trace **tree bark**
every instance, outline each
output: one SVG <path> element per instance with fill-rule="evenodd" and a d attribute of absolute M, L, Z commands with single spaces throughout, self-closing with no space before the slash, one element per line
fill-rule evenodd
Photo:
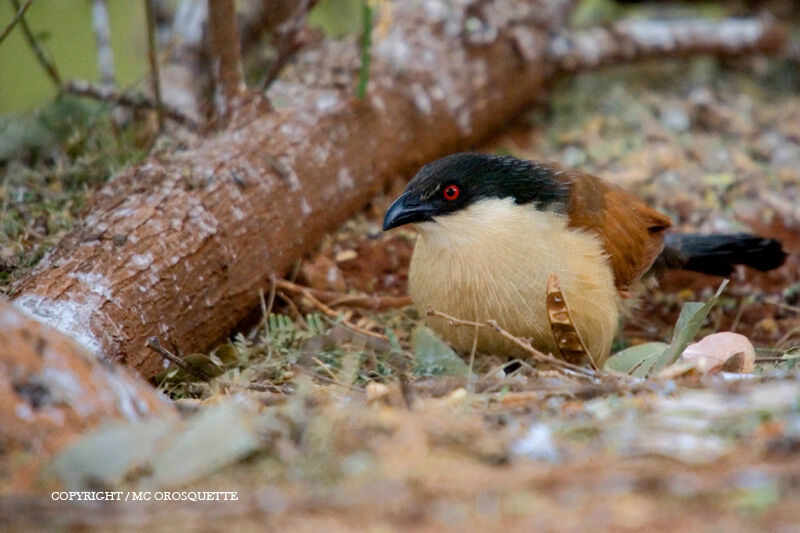
<path fill-rule="evenodd" d="M 16 305 L 74 337 L 96 352 L 123 362 L 149 377 L 162 369 L 160 358 L 144 347 L 149 336 L 159 336 L 163 345 L 182 354 L 205 349 L 228 334 L 257 305 L 259 289 L 266 290 L 272 273 L 282 274 L 329 230 L 336 228 L 396 176 L 406 176 L 434 157 L 472 146 L 505 126 L 544 94 L 545 83 L 563 69 L 564 56 L 553 56 L 573 3 L 569 0 L 497 1 L 488 3 L 398 2 L 393 7 L 393 20 L 387 35 L 373 45 L 373 67 L 366 99 L 354 98 L 358 57 L 353 43 L 328 41 L 299 55 L 290 75 L 269 87 L 272 111 L 237 120 L 236 127 L 200 141 L 194 147 L 163 158 L 153 158 L 129 170 L 96 193 L 83 220 L 17 287 Z M 744 28 L 740 47 L 730 46 L 732 29 L 704 37 L 702 51 L 726 55 L 776 50 L 775 27 L 766 21 Z M 666 49 L 651 45 L 645 35 L 642 54 L 623 54 L 621 59 L 690 54 L 693 48 Z"/>
<path fill-rule="evenodd" d="M 160 394 L 124 369 L 101 361 L 64 335 L 23 314 L 6 300 L 0 299 L 0 449 L 6 452 L 19 450 L 32 453 L 37 463 L 65 445 L 78 434 L 103 421 L 115 418 L 135 419 L 157 413 L 171 412 L 172 408 Z M 12 485 L 19 484 L 13 479 Z"/>

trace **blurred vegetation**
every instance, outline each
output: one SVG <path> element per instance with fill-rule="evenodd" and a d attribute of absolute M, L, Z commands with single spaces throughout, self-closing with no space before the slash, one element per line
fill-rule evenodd
<path fill-rule="evenodd" d="M 84 0 L 36 0 L 24 16 L 41 43 L 48 50 L 65 79 L 74 78 L 97 80 L 99 76 L 95 43 L 91 22 L 91 2 Z M 18 28 L 16 27 L 0 47 L 0 109 L 0 114 L 26 111 L 51 100 L 57 95 L 54 86 L 40 67 Z M 143 2 L 124 0 L 108 0 L 112 46 L 118 85 L 124 87 L 137 81 L 146 71 L 146 40 Z M 14 10 L 10 2 L 0 2 L 0 20 L 3 27 L 13 18 Z"/>
<path fill-rule="evenodd" d="M 116 126 L 107 105 L 63 94 L 44 107 L 23 114 L 0 117 L 0 293 L 5 292 L 16 274 L 33 265 L 73 226 L 76 216 L 83 206 L 91 191 L 127 165 L 145 157 L 155 138 L 155 133 L 146 120 L 133 119 L 123 127 Z"/>

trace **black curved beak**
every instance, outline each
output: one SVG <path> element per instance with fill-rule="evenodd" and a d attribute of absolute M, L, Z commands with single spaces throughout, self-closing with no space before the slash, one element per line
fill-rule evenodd
<path fill-rule="evenodd" d="M 432 207 L 421 203 L 407 192 L 395 200 L 386 213 L 383 224 L 384 231 L 407 224 L 432 220 L 434 212 Z"/>

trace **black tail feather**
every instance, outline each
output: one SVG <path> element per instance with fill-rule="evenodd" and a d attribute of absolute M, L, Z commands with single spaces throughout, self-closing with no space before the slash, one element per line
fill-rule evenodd
<path fill-rule="evenodd" d="M 680 234 L 667 234 L 665 242 L 665 247 L 653 266 L 657 269 L 682 269 L 719 276 L 729 276 L 736 265 L 741 264 L 763 271 L 775 269 L 782 265 L 786 258 L 786 254 L 783 250 L 780 241 L 743 233 L 722 235 Z"/>

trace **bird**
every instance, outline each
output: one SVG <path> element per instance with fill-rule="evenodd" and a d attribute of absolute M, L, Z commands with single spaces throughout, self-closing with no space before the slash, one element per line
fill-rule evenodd
<path fill-rule="evenodd" d="M 383 231 L 413 223 L 419 229 L 408 273 L 410 298 L 419 310 L 432 309 L 464 321 L 483 322 L 491 320 L 516 337 L 526 339 L 539 351 L 563 357 L 551 327 L 546 304 L 548 280 L 555 274 L 575 328 L 592 363 L 600 367 L 609 356 L 621 320 L 633 311 L 649 280 L 666 269 L 683 269 L 727 277 L 739 263 L 764 271 L 779 267 L 787 257 L 779 241 L 748 234 L 671 234 L 671 219 L 619 186 L 591 174 L 552 163 L 523 160 L 511 156 L 480 153 L 455 153 L 424 165 L 388 209 L 383 220 Z M 426 313 L 425 323 L 463 355 L 473 350 L 517 357 L 525 355 L 519 345 L 490 328 L 464 328 L 437 314 Z"/>

